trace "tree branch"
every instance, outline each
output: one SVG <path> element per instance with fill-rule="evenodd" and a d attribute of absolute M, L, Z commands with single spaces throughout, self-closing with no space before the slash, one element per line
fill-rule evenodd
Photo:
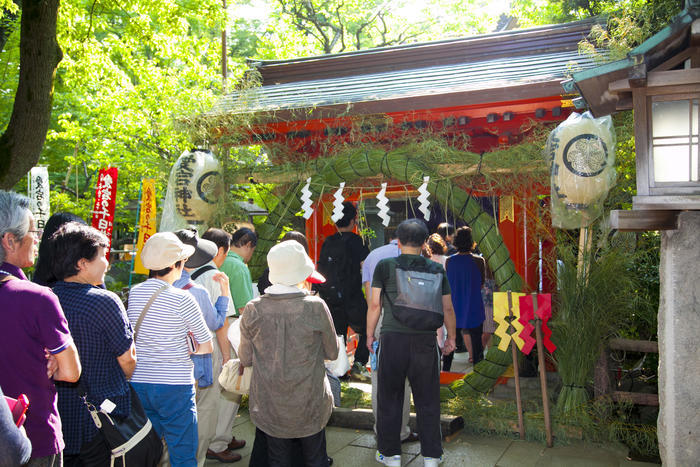
<path fill-rule="evenodd" d="M 16 21 L 18 17 L 18 13 L 13 13 L 8 10 L 5 10 L 0 13 L 3 17 L 0 17 L 0 50 L 3 50 L 7 41 L 9 37 L 14 31 L 17 25 Z M 17 4 L 21 7 L 21 2 Z"/>
<path fill-rule="evenodd" d="M 38 162 L 50 122 L 54 73 L 62 57 L 62 53 L 56 38 L 57 17 L 59 0 L 23 0 L 20 28 L 20 64 L 19 79 L 11 116 L 7 128 L 0 138 L 0 188 L 11 188 Z"/>

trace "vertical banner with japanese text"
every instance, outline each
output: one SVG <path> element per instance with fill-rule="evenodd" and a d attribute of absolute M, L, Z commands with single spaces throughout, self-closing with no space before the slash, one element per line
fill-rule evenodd
<path fill-rule="evenodd" d="M 136 249 L 137 252 L 134 263 L 134 273 L 141 274 L 148 274 L 149 270 L 145 268 L 141 262 L 140 255 L 145 242 L 156 232 L 156 204 L 155 179 L 144 179 L 142 183 L 142 190 L 138 230 L 138 241 Z"/>
<path fill-rule="evenodd" d="M 50 189 L 48 171 L 47 167 L 34 167 L 30 170 L 29 177 L 29 197 L 31 200 L 31 208 L 35 221 L 35 225 L 37 229 L 43 229 L 50 215 L 50 208 L 49 195 Z"/>
<path fill-rule="evenodd" d="M 109 259 L 109 253 L 111 246 L 116 197 L 118 170 L 115 166 L 109 168 L 100 170 L 96 188 L 95 201 L 92 213 L 92 226 L 101 231 L 109 239 L 109 246 L 106 252 L 107 259 Z"/>

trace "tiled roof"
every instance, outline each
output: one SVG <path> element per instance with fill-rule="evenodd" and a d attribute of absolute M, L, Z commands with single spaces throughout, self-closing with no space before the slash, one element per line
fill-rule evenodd
<path fill-rule="evenodd" d="M 585 37 L 594 22 L 580 22 L 435 42 L 408 45 L 348 53 L 272 62 L 260 62 L 255 64 L 263 79 L 263 86 L 227 95 L 214 106 L 212 113 L 266 113 L 304 111 L 311 109 L 335 109 L 335 113 L 370 113 L 378 111 L 402 111 L 558 95 L 562 93 L 559 83 L 574 71 L 587 69 L 596 65 L 591 58 L 578 54 L 578 42 Z"/>

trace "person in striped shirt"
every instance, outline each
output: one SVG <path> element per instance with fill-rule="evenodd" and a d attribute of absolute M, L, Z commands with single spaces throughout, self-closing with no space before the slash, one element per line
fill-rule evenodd
<path fill-rule="evenodd" d="M 172 284 L 181 277 L 185 262 L 194 252 L 194 247 L 183 244 L 173 232 L 160 232 L 150 237 L 144 246 L 141 255 L 142 264 L 150 271 L 148 280 L 133 287 L 130 293 L 127 314 L 134 329 L 134 338 L 138 360 L 131 381 L 140 398 L 145 411 L 157 433 L 165 438 L 172 466 L 195 466 L 198 436 L 193 367 L 190 353 L 203 354 L 212 353 L 212 339 L 199 306 L 191 294 L 184 290 L 175 288 Z M 190 351 L 188 343 L 189 332 L 199 344 L 194 353 Z"/>

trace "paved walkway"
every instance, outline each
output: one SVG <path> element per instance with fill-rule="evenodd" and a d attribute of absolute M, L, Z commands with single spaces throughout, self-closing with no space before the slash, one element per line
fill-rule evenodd
<path fill-rule="evenodd" d="M 548 448 L 542 443 L 477 436 L 459 432 L 448 441 L 444 441 L 445 459 L 442 466 L 448 467 L 465 466 L 513 467 L 546 466 L 585 467 L 601 466 L 620 467 L 650 467 L 657 464 L 637 462 L 626 460 L 627 449 L 620 445 L 599 445 L 579 442 L 568 445 Z M 369 431 L 332 427 L 326 427 L 328 453 L 334 460 L 333 467 L 373 467 L 382 465 L 375 461 L 376 444 L 373 433 Z M 237 439 L 244 439 L 248 442 L 246 447 L 238 451 L 243 457 L 242 461 L 231 465 L 247 466 L 253 442 L 255 429 L 249 419 L 247 411 L 240 411 L 234 427 L 234 434 Z M 403 444 L 402 465 L 412 467 L 422 467 L 423 463 L 418 442 Z M 219 462 L 210 460 L 205 464 L 209 467 L 223 465 Z"/>

